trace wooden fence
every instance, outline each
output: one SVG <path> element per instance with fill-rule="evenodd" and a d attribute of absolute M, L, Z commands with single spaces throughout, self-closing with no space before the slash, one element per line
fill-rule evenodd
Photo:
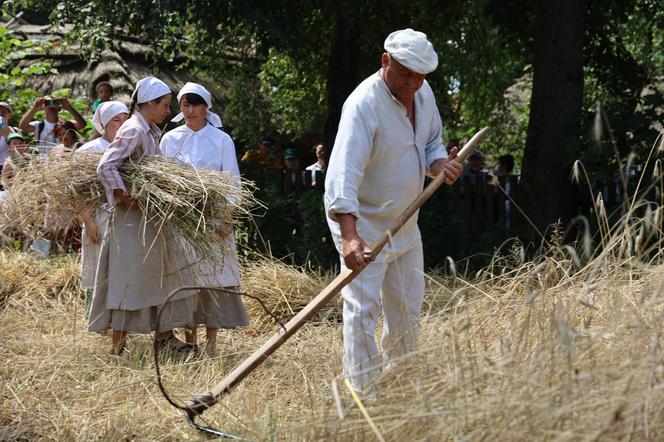
<path fill-rule="evenodd" d="M 499 225 L 510 231 L 514 231 L 519 222 L 525 222 L 510 198 L 519 193 L 521 184 L 521 177 L 517 175 L 495 177 L 485 173 L 461 176 L 453 186 L 442 186 L 431 199 L 436 199 L 445 207 L 445 211 L 461 217 L 470 235 L 478 235 Z M 592 205 L 590 198 L 596 200 L 598 192 L 602 194 L 602 200 L 608 212 L 620 206 L 624 198 L 621 183 L 617 179 L 609 182 L 598 182 L 593 185 L 593 196 L 589 195 L 586 186 L 579 188 L 579 214 L 585 214 Z M 314 190 L 323 193 L 325 176 L 323 172 L 318 171 L 313 176 L 310 170 L 297 173 L 283 171 L 281 175 L 281 188 L 284 195 L 298 196 L 305 192 Z M 641 197 L 654 201 L 659 201 L 659 195 L 656 189 Z M 630 189 L 636 183 L 631 183 Z"/>
<path fill-rule="evenodd" d="M 508 230 L 512 230 L 514 221 L 513 206 L 506 194 L 514 193 L 518 188 L 520 176 L 501 177 L 497 179 L 485 174 L 470 176 L 463 176 L 452 186 L 443 186 L 433 197 L 445 207 L 445 213 L 454 213 L 463 218 L 469 236 L 479 235 L 499 225 Z M 322 194 L 324 190 L 324 173 L 319 171 L 314 174 L 310 171 L 296 172 L 282 171 L 280 183 L 282 195 L 296 198 L 304 192 L 317 191 Z"/>
<path fill-rule="evenodd" d="M 496 177 L 484 174 L 462 176 L 455 184 L 439 190 L 439 199 L 446 211 L 460 217 L 466 227 L 467 234 L 471 237 L 477 237 L 488 231 L 500 226 L 508 231 L 512 231 L 518 219 L 515 215 L 515 208 L 509 197 L 519 191 L 520 176 Z"/>

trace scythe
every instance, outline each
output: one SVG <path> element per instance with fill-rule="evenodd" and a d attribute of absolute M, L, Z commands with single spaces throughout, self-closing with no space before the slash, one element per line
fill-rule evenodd
<path fill-rule="evenodd" d="M 155 366 L 157 373 L 157 381 L 162 392 L 170 404 L 186 413 L 188 422 L 197 429 L 217 436 L 239 440 L 245 439 L 207 427 L 199 425 L 195 422 L 195 418 L 214 405 L 226 394 L 230 393 L 231 389 L 238 384 L 294 334 L 323 307 L 340 292 L 340 290 L 356 277 L 363 270 L 353 271 L 347 269 L 342 272 L 295 316 L 273 334 L 271 338 L 260 347 L 209 391 L 195 396 L 189 401 L 183 404 L 177 404 L 168 395 L 162 383 L 158 357 L 159 349 L 155 338 L 154 345 Z M 385 231 L 370 247 L 372 251 L 364 257 L 368 261 L 373 261 L 387 243 L 413 215 L 444 182 L 444 173 L 441 173 L 429 183 L 426 187 L 393 223 L 389 230 Z M 463 162 L 482 141 L 487 137 L 489 129 L 485 127 L 478 132 L 465 144 L 456 157 L 458 161 Z M 175 294 L 183 290 L 199 288 L 207 288 L 211 290 L 228 291 L 221 288 L 197 287 L 181 287 L 170 293 L 158 311 L 156 322 L 158 327 L 163 307 Z"/>

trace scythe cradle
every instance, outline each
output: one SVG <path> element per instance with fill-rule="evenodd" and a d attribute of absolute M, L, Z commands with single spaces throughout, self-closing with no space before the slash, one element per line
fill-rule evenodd
<path fill-rule="evenodd" d="M 159 385 L 169 403 L 187 414 L 188 420 L 197 429 L 223 437 L 241 439 L 237 437 L 205 427 L 201 427 L 195 423 L 195 417 L 214 405 L 235 386 L 264 361 L 297 331 L 363 270 L 353 271 L 347 269 L 342 272 L 302 310 L 282 327 L 266 342 L 208 392 L 197 395 L 183 405 L 177 404 L 167 395 L 161 381 L 158 357 L 158 348 L 156 338 L 154 343 L 155 353 L 155 363 Z M 373 261 L 387 243 L 412 216 L 444 182 L 444 173 L 441 173 L 429 183 L 426 187 L 393 223 L 389 230 L 383 233 L 379 239 L 370 246 L 371 252 L 364 257 L 368 262 Z M 489 129 L 485 127 L 476 133 L 464 146 L 458 153 L 456 159 L 463 162 L 482 141 L 487 137 Z M 168 300 L 178 292 L 189 287 L 182 287 L 172 292 L 166 299 L 160 308 L 156 318 L 158 325 L 163 307 Z"/>

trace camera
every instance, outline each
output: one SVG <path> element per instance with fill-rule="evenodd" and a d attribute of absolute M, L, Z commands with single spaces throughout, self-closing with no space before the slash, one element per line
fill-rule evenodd
<path fill-rule="evenodd" d="M 59 99 L 45 99 L 44 102 L 44 107 L 61 107 L 61 100 Z"/>

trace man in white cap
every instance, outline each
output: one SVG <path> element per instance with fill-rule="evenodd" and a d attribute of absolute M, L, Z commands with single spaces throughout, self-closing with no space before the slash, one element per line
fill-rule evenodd
<path fill-rule="evenodd" d="M 372 263 L 366 262 L 363 253 L 370 251 L 368 245 L 376 240 L 417 196 L 423 187 L 426 173 L 432 176 L 445 173 L 447 183 L 455 182 L 462 170 L 461 164 L 448 158 L 442 142 L 442 124 L 432 91 L 424 77 L 437 67 L 438 59 L 432 45 L 423 33 L 407 29 L 391 33 L 385 41 L 381 69 L 361 83 L 345 102 L 326 178 L 325 206 L 330 229 L 341 258 L 341 265 L 352 270 L 365 268 L 342 292 L 344 303 L 344 374 L 359 393 L 372 395 L 375 391 L 374 381 L 382 361 L 375 342 L 374 333 L 382 302 L 385 321 L 382 336 L 382 350 L 388 363 L 414 349 L 419 335 L 419 316 L 424 294 L 423 257 L 421 238 L 417 225 L 417 216 L 412 217 Z M 457 154 L 453 148 L 451 158 Z"/>

